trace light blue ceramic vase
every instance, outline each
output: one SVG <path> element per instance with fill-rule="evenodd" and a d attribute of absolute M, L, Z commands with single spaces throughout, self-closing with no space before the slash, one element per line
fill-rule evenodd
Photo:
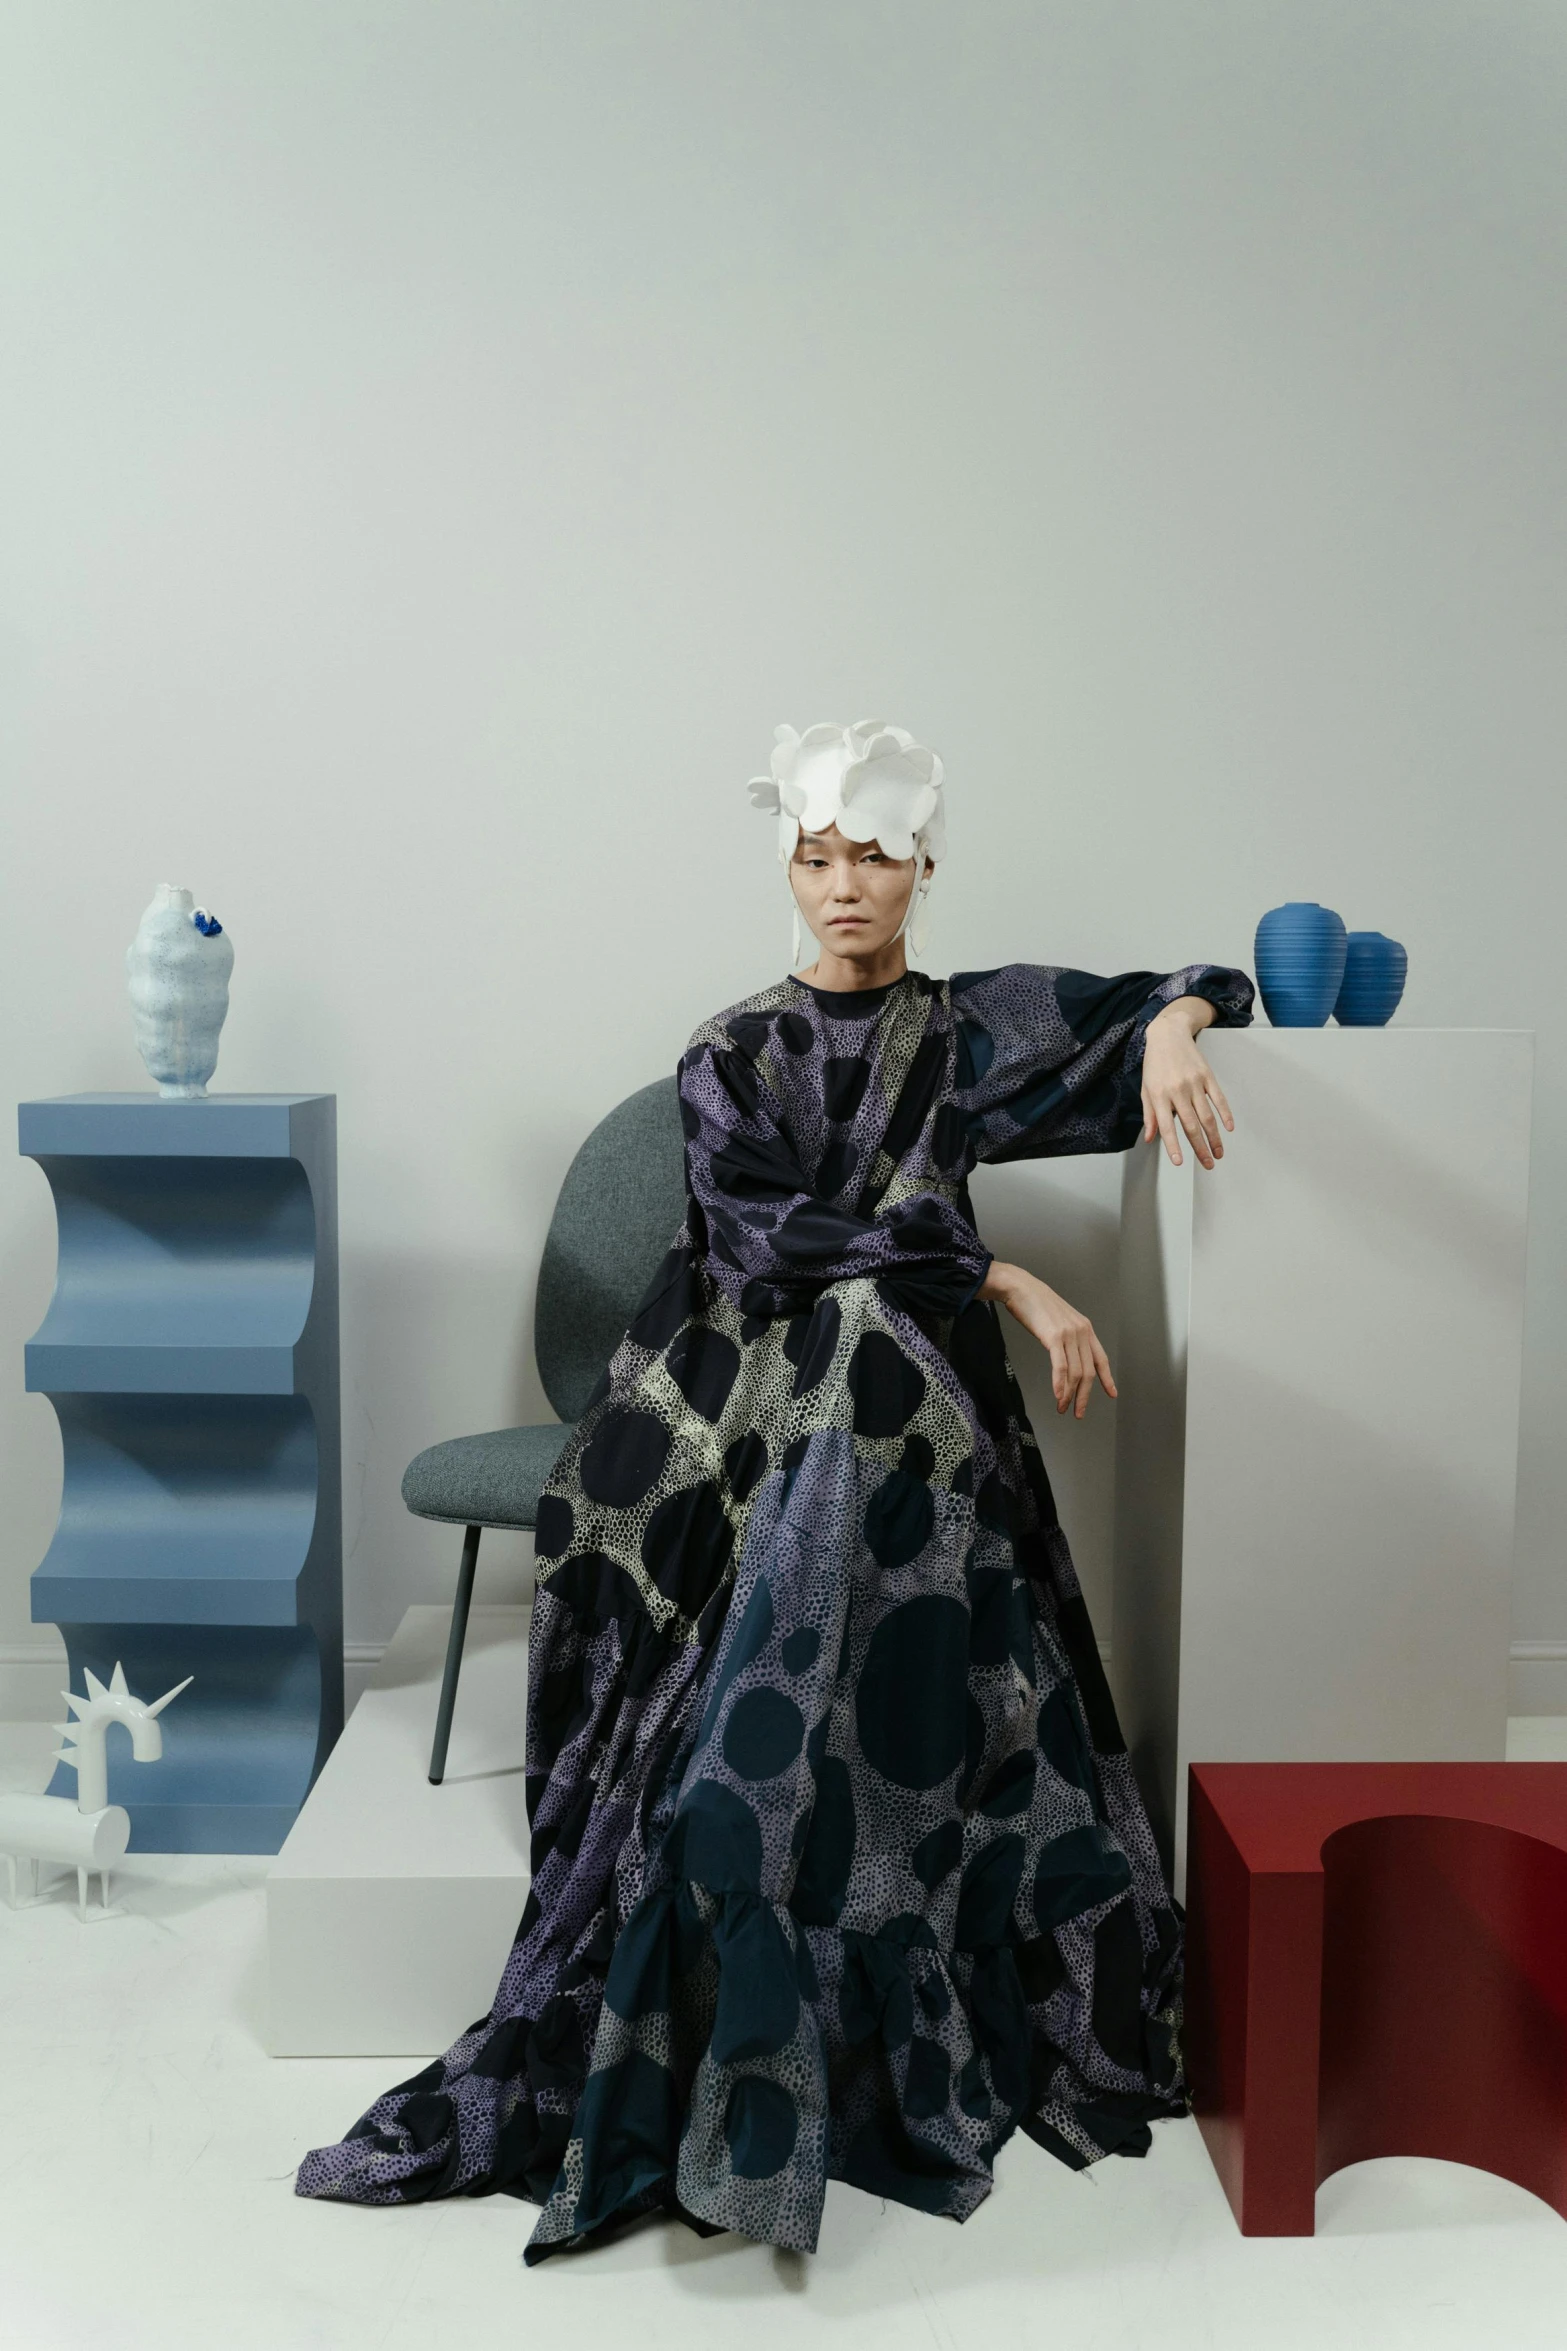
<path fill-rule="evenodd" d="M 1334 1006 L 1334 1016 L 1340 1025 L 1386 1025 L 1400 1001 L 1407 977 L 1407 953 L 1402 944 L 1378 932 L 1349 932 L 1344 976 Z"/>
<path fill-rule="evenodd" d="M 1263 1004 L 1272 1026 L 1325 1026 L 1343 982 L 1347 950 L 1347 931 L 1339 914 L 1314 902 L 1289 902 L 1266 913 L 1257 926 L 1254 963 Z"/>

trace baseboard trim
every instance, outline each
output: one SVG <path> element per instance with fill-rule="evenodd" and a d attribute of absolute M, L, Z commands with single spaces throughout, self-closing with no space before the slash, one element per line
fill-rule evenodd
<path fill-rule="evenodd" d="M 1514 1716 L 1567 1715 L 1567 1640 L 1518 1640 L 1511 1645 L 1509 1664 L 1509 1715 Z"/>
<path fill-rule="evenodd" d="M 0 1720 L 54 1721 L 60 1709 L 64 1655 L 61 1641 L 42 1639 L 28 1642 L 0 1643 Z M 1509 1647 L 1509 1715 L 1513 1716 L 1567 1715 L 1567 1639 L 1514 1641 Z M 344 1643 L 345 1697 L 349 1712 L 385 1653 L 385 1642 L 349 1641 Z M 1107 1670 L 1111 1659 L 1108 1642 L 1096 1644 Z"/>
<path fill-rule="evenodd" d="M 65 1655 L 63 1642 L 57 1637 L 25 1642 L 0 1643 L 0 1721 L 57 1721 L 64 1712 Z M 350 1713 L 384 1654 L 386 1643 L 349 1641 L 344 1643 L 345 1711 Z"/>
<path fill-rule="evenodd" d="M 63 1643 L 42 1638 L 27 1642 L 0 1643 L 0 1665 L 50 1665 L 59 1659 L 63 1650 Z M 362 1642 L 344 1641 L 344 1663 L 378 1664 L 388 1644 L 380 1642 Z"/>

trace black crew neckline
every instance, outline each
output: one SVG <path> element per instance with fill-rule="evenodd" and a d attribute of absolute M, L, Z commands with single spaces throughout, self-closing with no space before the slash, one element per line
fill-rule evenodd
<path fill-rule="evenodd" d="M 829 1006 L 879 1006 L 890 994 L 914 975 L 906 970 L 898 979 L 871 988 L 856 990 L 828 991 L 804 980 L 792 972 L 787 975 L 790 981 Z"/>

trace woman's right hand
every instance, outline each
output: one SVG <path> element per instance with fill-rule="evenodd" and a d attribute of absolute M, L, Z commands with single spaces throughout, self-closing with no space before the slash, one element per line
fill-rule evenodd
<path fill-rule="evenodd" d="M 1052 1366 L 1052 1382 L 1058 1415 L 1075 1406 L 1075 1417 L 1082 1419 L 1096 1378 L 1110 1399 L 1117 1395 L 1108 1360 L 1089 1320 L 1033 1274 L 1020 1267 L 993 1260 L 977 1295 L 1000 1302 L 1048 1351 Z"/>

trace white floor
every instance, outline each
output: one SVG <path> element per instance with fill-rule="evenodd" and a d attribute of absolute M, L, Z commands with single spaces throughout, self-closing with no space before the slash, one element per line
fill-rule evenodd
<path fill-rule="evenodd" d="M 534 2208 L 505 2197 L 381 2211 L 316 2204 L 292 2196 L 293 2167 L 308 2145 L 339 2137 L 378 2092 L 414 2066 L 383 2060 L 270 2059 L 263 2050 L 265 1860 L 147 1857 L 124 1866 L 123 1916 L 83 1928 L 65 1894 L 0 1919 L 0 2342 L 10 2351 L 71 2351 L 100 2336 L 129 2351 L 451 2351 L 470 2343 L 672 2346 L 799 2344 L 803 2320 L 815 2317 L 860 2351 L 979 2351 L 1017 2342 L 1086 2351 L 1528 2351 L 1557 2351 L 1567 2335 L 1567 2222 L 1511 2184 L 1444 2163 L 1386 2160 L 1337 2175 L 1321 2191 L 1315 2240 L 1242 2240 L 1190 2122 L 1157 2126 L 1152 2156 L 1071 2175 L 1020 2135 L 1000 2156 L 996 2193 L 962 2229 L 831 2185 L 819 2254 L 796 2258 L 728 2236 L 705 2241 L 658 2219 L 603 2250 L 524 2270 L 520 2257 Z M 0 1730 L 0 1785 L 41 1785 L 47 1734 L 23 1724 Z M 1567 1717 L 1515 1722 L 1511 1754 L 1567 1756 Z"/>

